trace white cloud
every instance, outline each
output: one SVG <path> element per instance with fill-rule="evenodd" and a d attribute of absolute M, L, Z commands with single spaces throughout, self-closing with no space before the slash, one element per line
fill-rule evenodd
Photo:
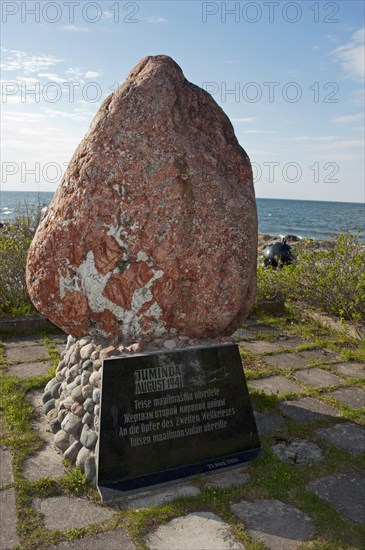
<path fill-rule="evenodd" d="M 267 156 L 270 157 L 275 156 L 278 154 L 277 153 L 273 151 L 254 149 L 248 149 L 246 145 L 245 148 L 246 151 L 249 155 L 252 162 L 254 162 L 253 155 L 267 157 Z"/>
<path fill-rule="evenodd" d="M 102 19 L 109 19 L 113 18 L 113 14 L 108 10 L 105 10 L 102 14 Z"/>
<path fill-rule="evenodd" d="M 340 123 L 349 123 L 361 121 L 364 119 L 364 113 L 359 113 L 352 115 L 347 115 L 333 118 L 331 122 Z"/>
<path fill-rule="evenodd" d="M 35 123 L 33 122 L 38 121 L 45 118 L 45 115 L 40 113 L 29 112 L 17 111 L 8 111 L 2 113 L 2 118 L 7 121 L 12 122 L 20 121 L 24 120 L 24 122 Z"/>
<path fill-rule="evenodd" d="M 41 78 L 46 78 L 51 81 L 54 82 L 62 83 L 65 82 L 65 78 L 61 77 L 58 75 L 54 73 L 38 73 L 37 76 Z"/>
<path fill-rule="evenodd" d="M 76 82 L 80 84 L 84 84 L 84 71 L 83 71 L 78 67 L 69 67 L 65 72 L 68 81 Z"/>
<path fill-rule="evenodd" d="M 87 129 L 88 121 L 82 122 L 78 121 L 74 123 L 66 121 L 62 123 L 44 113 L 35 113 L 21 109 L 17 111 L 3 111 L 2 118 L 2 129 L 3 133 L 2 156 L 3 162 L 16 162 L 19 166 L 19 171 L 8 184 L 22 183 L 24 188 L 34 185 L 34 175 L 25 175 L 21 178 L 20 164 L 23 163 L 25 171 L 34 169 L 35 163 L 40 163 L 41 169 L 45 166 L 50 163 L 58 163 L 60 167 L 59 178 L 64 170 L 64 163 L 70 162 L 71 156 Z M 59 181 L 49 182 L 45 180 L 48 187 L 54 187 Z M 41 183 L 45 178 L 41 177 Z"/>
<path fill-rule="evenodd" d="M 168 20 L 164 18 L 159 16 L 150 16 L 145 18 L 145 20 L 149 23 L 155 24 L 166 23 L 167 21 Z"/>
<path fill-rule="evenodd" d="M 9 50 L 2 47 L 2 52 L 7 54 L 1 65 L 1 70 L 11 72 L 18 71 L 22 71 L 27 75 L 48 69 L 64 61 L 51 55 L 46 55 L 42 54 L 38 55 L 31 55 L 26 52 L 17 50 Z"/>
<path fill-rule="evenodd" d="M 253 130 L 245 130 L 244 133 L 247 134 L 276 134 L 277 132 L 273 130 L 257 130 L 251 129 Z"/>
<path fill-rule="evenodd" d="M 335 43 L 339 41 L 338 37 L 330 34 L 328 34 L 324 36 L 324 39 L 328 40 L 330 42 Z"/>
<path fill-rule="evenodd" d="M 75 110 L 75 112 L 68 112 L 47 108 L 44 111 L 46 115 L 47 115 L 53 118 L 62 118 L 72 120 L 88 120 L 89 117 L 85 113 L 81 113 L 80 110 Z"/>
<path fill-rule="evenodd" d="M 15 79 L 26 85 L 30 85 L 38 83 L 40 81 L 36 78 L 32 77 L 27 77 L 23 75 L 17 75 Z"/>
<path fill-rule="evenodd" d="M 362 149 L 363 151 L 364 145 L 364 141 L 361 139 L 353 139 L 349 138 L 351 139 L 341 139 L 332 144 L 328 144 L 331 148 L 332 149 L 351 149 L 349 150 L 358 149 Z"/>
<path fill-rule="evenodd" d="M 90 28 L 86 27 L 81 27 L 74 25 L 66 25 L 61 27 L 62 29 L 63 30 L 69 32 L 90 32 L 91 30 Z"/>
<path fill-rule="evenodd" d="M 231 118 L 231 122 L 242 123 L 250 123 L 255 121 L 257 119 L 254 117 L 245 117 L 241 118 Z"/>
<path fill-rule="evenodd" d="M 314 154 L 317 161 L 327 161 L 339 163 L 339 162 L 362 161 L 364 156 L 364 143 L 363 139 L 358 139 L 350 137 L 336 136 L 299 136 L 287 139 L 296 142 L 303 142 L 303 149 L 306 148 L 313 156 Z"/>
<path fill-rule="evenodd" d="M 104 33 L 116 33 L 119 31 L 115 29 L 111 29 L 104 27 L 99 28 L 101 29 L 97 29 Z"/>
<path fill-rule="evenodd" d="M 20 95 L 18 95 L 10 96 L 1 94 L 1 102 L 10 105 L 18 105 L 24 103 Z M 34 100 L 29 100 L 29 103 L 34 103 Z"/>
<path fill-rule="evenodd" d="M 340 136 L 335 136 L 329 135 L 331 136 L 300 136 L 292 137 L 288 138 L 288 140 L 293 141 L 301 141 L 320 142 L 332 141 L 336 140 L 341 139 Z"/>
<path fill-rule="evenodd" d="M 100 74 L 102 73 L 100 73 L 96 71 L 87 71 L 85 75 L 85 78 L 96 78 L 102 75 Z"/>
<path fill-rule="evenodd" d="M 344 74 L 349 78 L 362 81 L 364 78 L 364 68 L 365 64 L 364 51 L 364 45 L 365 27 L 355 32 L 348 43 L 340 46 L 331 52 L 333 57 L 340 62 Z"/>

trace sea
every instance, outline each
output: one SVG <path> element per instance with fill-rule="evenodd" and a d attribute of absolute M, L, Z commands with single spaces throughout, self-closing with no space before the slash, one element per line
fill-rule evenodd
<path fill-rule="evenodd" d="M 365 243 L 365 203 L 359 203 L 277 199 L 257 198 L 259 232 L 275 236 L 295 235 L 302 238 L 312 238 L 316 240 L 327 239 L 344 230 L 357 234 L 361 241 Z M 12 221 L 17 212 L 24 211 L 28 207 L 39 204 L 45 206 L 49 204 L 53 196 L 53 192 L 22 192 L 0 191 L 0 221 L 5 224 Z"/>

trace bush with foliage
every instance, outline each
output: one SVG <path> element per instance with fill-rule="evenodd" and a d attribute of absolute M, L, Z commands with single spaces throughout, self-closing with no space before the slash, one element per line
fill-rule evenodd
<path fill-rule="evenodd" d="M 346 232 L 336 235 L 334 242 L 323 243 L 319 246 L 307 241 L 300 242 L 295 248 L 296 259 L 292 265 L 277 270 L 258 266 L 258 300 L 275 299 L 300 302 L 341 318 L 360 323 L 365 323 L 365 248 L 356 235 Z"/>
<path fill-rule="evenodd" d="M 28 250 L 36 229 L 39 223 L 42 206 L 39 200 L 36 205 L 30 205 L 26 203 L 23 207 L 19 207 L 14 219 L 11 223 L 4 225 L 0 230 L 0 315 L 21 315 L 36 311 L 29 298 L 26 286 L 25 271 Z"/>

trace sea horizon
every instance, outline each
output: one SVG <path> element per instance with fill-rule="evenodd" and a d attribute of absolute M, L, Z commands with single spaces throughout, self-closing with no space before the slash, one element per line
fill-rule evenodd
<path fill-rule="evenodd" d="M 331 238 L 334 234 L 344 231 L 349 231 L 358 236 L 361 241 L 365 242 L 365 203 L 361 202 L 339 201 L 327 201 L 315 199 L 288 199 L 256 197 L 258 216 L 258 229 L 259 233 L 278 237 L 290 234 L 302 238 L 311 238 L 321 240 Z M 50 203 L 55 191 L 15 191 L 1 190 L 0 195 L 0 219 L 2 223 L 10 222 L 17 211 L 22 210 L 22 206 L 40 203 L 45 206 Z"/>
<path fill-rule="evenodd" d="M 315 202 L 337 203 L 340 204 L 365 204 L 365 196 L 363 201 L 359 201 L 333 200 L 315 199 L 301 198 L 290 198 L 270 197 L 256 196 L 254 197 L 257 199 L 267 200 L 290 201 Z M 19 190 L 1 189 L 0 193 L 7 193 L 38 194 L 42 195 L 43 194 L 54 194 L 58 190 L 56 189 L 52 191 L 50 190 Z"/>

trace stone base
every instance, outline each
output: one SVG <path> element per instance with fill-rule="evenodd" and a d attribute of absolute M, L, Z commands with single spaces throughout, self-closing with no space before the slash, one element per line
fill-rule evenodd
<path fill-rule="evenodd" d="M 144 341 L 125 344 L 114 342 L 112 346 L 105 342 L 97 342 L 86 336 L 78 340 L 72 336 L 68 336 L 66 347 L 61 354 L 61 360 L 57 367 L 55 377 L 49 381 L 42 396 L 43 406 L 43 411 L 49 421 L 51 429 L 54 434 L 54 445 L 72 464 L 81 467 L 87 478 L 92 484 L 96 485 L 96 457 L 100 417 L 100 405 L 102 370 L 102 363 L 104 359 L 112 357 L 124 357 L 143 352 L 169 351 L 193 346 L 202 345 L 208 346 L 213 344 L 222 343 L 224 339 L 199 340 L 182 337 L 173 339 Z"/>

